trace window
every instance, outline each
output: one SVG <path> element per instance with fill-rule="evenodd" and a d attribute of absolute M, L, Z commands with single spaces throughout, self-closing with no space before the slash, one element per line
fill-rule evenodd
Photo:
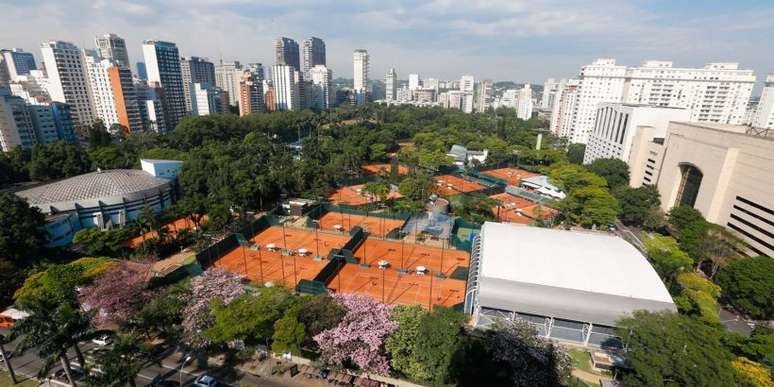
<path fill-rule="evenodd" d="M 702 172 L 696 167 L 690 164 L 681 164 L 679 167 L 682 175 L 680 185 L 677 196 L 675 206 L 684 206 L 693 207 L 697 198 L 702 180 L 703 176 Z"/>

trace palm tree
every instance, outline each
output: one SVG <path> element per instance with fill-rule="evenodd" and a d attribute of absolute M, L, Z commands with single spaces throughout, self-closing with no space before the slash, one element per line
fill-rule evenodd
<path fill-rule="evenodd" d="M 16 350 L 21 353 L 33 348 L 37 350 L 37 355 L 46 361 L 39 373 L 40 377 L 46 374 L 59 359 L 71 385 L 75 386 L 67 353 L 70 347 L 76 348 L 80 364 L 84 366 L 82 355 L 77 345 L 79 341 L 89 338 L 92 331 L 90 321 L 90 316 L 82 312 L 76 303 L 66 301 L 60 302 L 43 299 L 26 301 L 24 309 L 30 315 L 13 326 L 11 338 L 21 338 Z"/>

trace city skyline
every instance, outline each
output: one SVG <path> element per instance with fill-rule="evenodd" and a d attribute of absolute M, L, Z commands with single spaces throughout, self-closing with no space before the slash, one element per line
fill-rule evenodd
<path fill-rule="evenodd" d="M 182 56 L 206 57 L 216 64 L 219 60 L 274 64 L 274 40 L 284 35 L 300 42 L 314 35 L 326 42 L 328 66 L 337 77 L 352 78 L 351 52 L 358 47 L 367 49 L 371 57 L 371 73 L 383 75 L 392 66 L 401 74 L 417 73 L 454 80 L 463 74 L 474 74 L 477 78 L 538 83 L 549 77 L 572 77 L 581 65 L 600 57 L 611 57 L 631 67 L 645 60 L 669 60 L 681 67 L 698 67 L 710 62 L 739 62 L 741 67 L 756 70 L 759 88 L 766 73 L 774 71 L 774 55 L 764 50 L 774 32 L 774 27 L 765 22 L 774 12 L 762 2 L 749 0 L 741 4 L 669 4 L 663 1 L 604 4 L 607 13 L 600 15 L 586 1 L 556 2 L 541 5 L 519 2 L 490 2 L 486 5 L 445 2 L 387 5 L 334 2 L 321 5 L 304 1 L 286 7 L 266 4 L 247 5 L 236 1 L 200 1 L 184 5 L 176 3 L 96 2 L 65 1 L 55 4 L 5 4 L 7 28 L 0 38 L 0 47 L 21 47 L 39 57 L 39 43 L 53 39 L 69 41 L 81 47 L 91 47 L 96 35 L 114 33 L 126 39 L 130 60 L 140 59 L 142 40 L 157 39 L 177 43 Z M 328 19 L 319 17 L 320 8 L 325 8 Z M 123 12 L 112 12 L 120 6 Z"/>

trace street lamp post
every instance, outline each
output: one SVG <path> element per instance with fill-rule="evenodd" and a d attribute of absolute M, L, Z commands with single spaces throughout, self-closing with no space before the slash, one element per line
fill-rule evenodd
<path fill-rule="evenodd" d="M 188 361 L 189 361 L 193 358 L 190 356 L 186 356 L 183 361 L 180 368 L 179 373 L 179 385 L 182 386 L 182 377 L 183 369 Z"/>
<path fill-rule="evenodd" d="M 242 247 L 243 257 L 243 262 L 245 275 L 249 280 L 249 276 L 247 266 L 246 251 L 247 247 L 243 245 Z"/>
<path fill-rule="evenodd" d="M 262 252 L 261 254 L 262 246 L 259 244 L 256 245 L 256 250 L 258 251 L 259 259 L 259 269 L 261 281 L 262 285 L 265 282 L 262 268 Z"/>
<path fill-rule="evenodd" d="M 432 312 L 432 301 L 433 281 L 433 276 L 430 270 L 428 268 L 428 273 L 430 278 L 429 305 L 429 311 Z"/>
<path fill-rule="evenodd" d="M 319 257 L 320 257 L 319 248 L 319 237 L 320 221 L 318 220 L 313 220 L 313 224 L 315 224 L 316 247 L 316 256 Z"/>

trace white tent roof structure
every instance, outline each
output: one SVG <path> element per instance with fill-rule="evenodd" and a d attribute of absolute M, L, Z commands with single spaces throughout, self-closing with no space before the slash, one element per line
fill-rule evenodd
<path fill-rule="evenodd" d="M 487 222 L 482 226 L 479 279 L 479 304 L 484 307 L 542 315 L 614 326 L 616 321 L 638 309 L 676 311 L 671 297 L 658 275 L 643 255 L 631 245 L 622 239 L 615 236 L 598 233 L 549 229 L 519 225 Z"/>

